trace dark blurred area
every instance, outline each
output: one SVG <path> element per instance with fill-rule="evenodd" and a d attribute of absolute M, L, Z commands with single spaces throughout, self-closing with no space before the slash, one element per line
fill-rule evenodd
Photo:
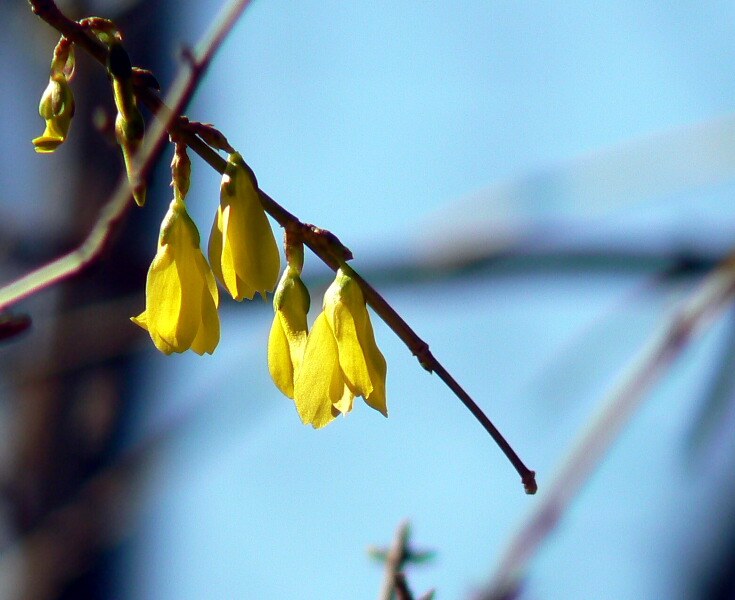
<path fill-rule="evenodd" d="M 130 410 L 134 408 L 138 357 L 132 349 L 141 332 L 128 319 L 144 306 L 142 291 L 153 245 L 139 233 L 156 229 L 156 204 L 163 201 L 167 182 L 156 176 L 152 182 L 151 211 L 130 211 L 110 248 L 95 264 L 70 280 L 40 294 L 40 301 L 27 303 L 33 324 L 23 335 L 3 340 L 1 375 L 11 403 L 2 410 L 9 436 L 2 478 L 4 524 L 3 557 L 19 556 L 13 596 L 29 600 L 116 597 L 112 584 L 117 550 L 126 542 L 120 525 L 132 502 L 129 491 L 131 459 L 121 455 Z M 77 107 L 69 140 L 53 155 L 37 157 L 33 171 L 18 174 L 19 179 L 48 166 L 38 176 L 52 179 L 54 210 L 64 218 L 55 219 L 55 228 L 24 239 L 13 239 L 14 231 L 5 231 L 3 268 L 18 274 L 49 261 L 77 246 L 86 237 L 122 172 L 122 159 L 111 128 L 115 116 L 111 92 L 104 69 L 78 50 L 76 74 L 72 83 Z M 175 5 L 161 0 L 138 2 L 66 2 L 59 5 L 73 19 L 100 13 L 118 23 L 134 59 L 164 79 L 172 67 L 168 28 Z M 4 36 L 16 44 L 17 68 L 37 75 L 49 64 L 58 34 L 33 15 L 25 2 L 2 7 Z M 42 91 L 45 84 L 40 77 L 29 77 Z M 34 127 L 42 131 L 42 119 L 35 119 Z M 5 147 L 5 160 L 14 160 Z M 15 326 L 23 319 L 14 314 Z M 31 147 L 28 139 L 23 154 Z"/>

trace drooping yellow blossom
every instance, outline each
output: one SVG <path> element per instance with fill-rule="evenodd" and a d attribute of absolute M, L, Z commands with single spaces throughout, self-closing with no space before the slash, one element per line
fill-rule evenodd
<path fill-rule="evenodd" d="M 296 376 L 294 390 L 294 398 L 298 412 L 303 422 L 317 428 L 325 426 L 341 413 L 345 414 L 351 410 L 355 396 L 362 396 L 368 405 L 387 416 L 385 383 L 387 367 L 385 359 L 377 346 L 364 298 L 359 285 L 341 268 L 335 280 L 325 293 L 323 311 L 318 317 L 308 336 L 302 364 Z"/>
<path fill-rule="evenodd" d="M 300 368 L 306 344 L 308 331 L 307 316 L 310 305 L 309 292 L 300 277 L 301 266 L 289 260 L 289 264 L 283 274 L 274 295 L 273 303 L 275 315 L 269 336 L 268 351 L 269 370 L 273 380 L 282 393 L 290 398 L 294 398 L 294 379 Z M 303 264 L 303 247 L 299 253 Z"/>
<path fill-rule="evenodd" d="M 131 319 L 148 331 L 156 347 L 166 355 L 191 349 L 198 354 L 212 353 L 219 342 L 220 326 L 217 310 L 219 295 L 213 274 L 200 248 L 200 237 L 196 226 L 188 214 L 184 203 L 177 193 L 169 208 L 161 226 L 157 253 L 149 269 L 146 284 L 146 309 L 142 314 Z"/>
<path fill-rule="evenodd" d="M 43 135 L 32 140 L 37 153 L 53 153 L 66 139 L 75 110 L 74 98 L 68 82 L 73 75 L 74 69 L 74 59 L 73 46 L 69 40 L 62 36 L 54 51 L 54 55 L 51 66 L 51 73 L 48 84 L 42 95 L 39 105 L 39 115 L 47 121 Z"/>
<path fill-rule="evenodd" d="M 264 296 L 276 286 L 280 270 L 280 256 L 273 233 L 260 201 L 257 186 L 252 173 L 245 164 L 240 154 L 232 153 L 229 157 L 221 185 L 220 202 L 210 235 L 208 253 L 214 274 L 235 300 L 252 299 L 256 292 Z"/>

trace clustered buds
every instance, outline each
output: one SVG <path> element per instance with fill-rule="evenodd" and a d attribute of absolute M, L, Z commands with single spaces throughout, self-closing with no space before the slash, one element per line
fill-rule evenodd
<path fill-rule="evenodd" d="M 75 104 L 69 81 L 73 76 L 75 64 L 73 48 L 73 44 L 66 38 L 62 37 L 55 48 L 51 66 L 51 72 L 48 84 L 41 98 L 39 109 L 40 116 L 45 119 L 46 126 L 42 135 L 33 140 L 36 152 L 43 153 L 54 152 L 66 139 L 75 110 Z"/>
<path fill-rule="evenodd" d="M 122 37 L 115 24 L 108 20 L 91 16 L 78 22 L 90 31 L 102 42 L 108 46 L 107 70 L 111 81 L 117 113 L 115 124 L 116 139 L 121 147 L 133 197 L 139 206 L 144 206 L 146 192 L 145 183 L 141 180 L 135 161 L 136 154 L 142 143 L 145 130 L 144 120 L 138 107 L 133 84 L 133 69 L 128 56 L 121 43 Z M 75 63 L 72 42 L 62 36 L 54 51 L 49 82 L 42 96 L 39 106 L 39 115 L 47 121 L 43 135 L 33 140 L 36 151 L 42 153 L 54 152 L 66 139 L 75 109 L 75 104 L 69 81 L 73 77 Z"/>

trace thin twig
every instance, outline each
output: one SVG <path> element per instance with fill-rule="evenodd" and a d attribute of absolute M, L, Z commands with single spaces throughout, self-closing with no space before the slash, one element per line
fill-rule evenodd
<path fill-rule="evenodd" d="M 490 435 L 520 475 L 526 494 L 535 494 L 537 490 L 534 471 L 528 469 L 501 433 L 470 396 L 434 356 L 430 350 L 428 344 L 422 340 L 373 287 L 357 274 L 353 272 L 354 279 L 359 282 L 363 291 L 366 301 L 408 347 L 427 371 L 436 373 L 461 401 Z"/>
<path fill-rule="evenodd" d="M 410 590 L 404 573 L 400 571 L 395 573 L 394 578 L 394 592 L 396 600 L 414 600 L 412 592 Z"/>
<path fill-rule="evenodd" d="M 234 1 L 224 11 L 198 51 L 187 56 L 192 72 L 184 71 L 175 81 L 169 94 L 171 107 L 167 106 L 148 85 L 148 80 L 141 77 L 135 95 L 159 118 L 157 130 L 147 136 L 148 143 L 138 156 L 140 177 L 144 178 L 161 148 L 167 131 L 183 141 L 217 171 L 223 174 L 226 163 L 212 148 L 178 121 L 177 116 L 181 114 L 220 43 L 249 1 Z M 81 270 L 98 256 L 110 238 L 110 232 L 122 217 L 129 204 L 128 183 L 120 184 L 87 239 L 77 250 L 33 272 L 0 290 L 0 310 Z M 419 337 L 374 288 L 355 273 L 355 277 L 363 291 L 366 301 L 409 348 L 424 368 L 437 374 L 470 411 L 497 443 L 521 477 L 526 493 L 536 493 L 535 472 L 527 468 L 490 420 L 473 400 L 460 386 L 429 350 L 429 345 Z M 323 262 L 335 271 L 353 255 L 333 234 L 300 221 L 263 191 L 259 190 L 261 202 L 264 208 L 281 226 L 298 236 Z M 102 64 L 106 63 L 107 49 L 81 26 L 64 16 L 52 0 L 29 0 L 34 12 L 63 35 L 86 50 Z"/>
<path fill-rule="evenodd" d="M 378 600 L 393 600 L 396 584 L 396 577 L 401 571 L 409 555 L 408 544 L 410 529 L 409 521 L 403 521 L 399 525 L 390 548 L 385 557 L 385 562 L 383 582 L 379 593 Z"/>
<path fill-rule="evenodd" d="M 403 521 L 399 525 L 390 548 L 386 550 L 373 548 L 369 549 L 370 554 L 385 563 L 384 576 L 379 595 L 377 600 L 392 600 L 395 596 L 396 600 L 413 600 L 413 595 L 409 588 L 403 570 L 409 564 L 418 564 L 427 562 L 433 558 L 435 553 L 431 551 L 417 551 L 410 547 L 410 525 L 408 521 Z M 430 600 L 433 596 L 433 590 L 422 596 L 422 600 Z"/>
<path fill-rule="evenodd" d="M 662 330 L 644 347 L 615 387 L 603 401 L 596 417 L 574 445 L 537 505 L 509 544 L 499 563 L 486 594 L 481 597 L 485 600 L 495 600 L 512 597 L 517 591 L 523 571 L 556 526 L 581 488 L 587 481 L 622 428 L 639 406 L 646 392 L 658 378 L 665 374 L 673 362 L 688 344 L 719 316 L 735 294 L 735 253 L 733 253 L 706 277 L 698 287 L 665 324 Z"/>

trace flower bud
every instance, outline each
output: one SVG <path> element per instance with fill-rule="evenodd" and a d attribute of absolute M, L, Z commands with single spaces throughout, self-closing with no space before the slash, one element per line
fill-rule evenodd
<path fill-rule="evenodd" d="M 50 79 L 39 104 L 39 115 L 46 120 L 46 126 L 43 134 L 33 140 L 36 152 L 43 153 L 54 152 L 66 139 L 75 110 L 74 98 L 68 82 L 73 75 L 75 62 L 72 43 L 63 36 L 55 48 L 52 62 Z"/>
<path fill-rule="evenodd" d="M 185 144 L 176 142 L 175 147 L 174 156 L 171 163 L 172 175 L 172 180 L 171 185 L 174 189 L 174 196 L 183 199 L 189 191 L 191 174 L 191 162 L 187 153 Z"/>

